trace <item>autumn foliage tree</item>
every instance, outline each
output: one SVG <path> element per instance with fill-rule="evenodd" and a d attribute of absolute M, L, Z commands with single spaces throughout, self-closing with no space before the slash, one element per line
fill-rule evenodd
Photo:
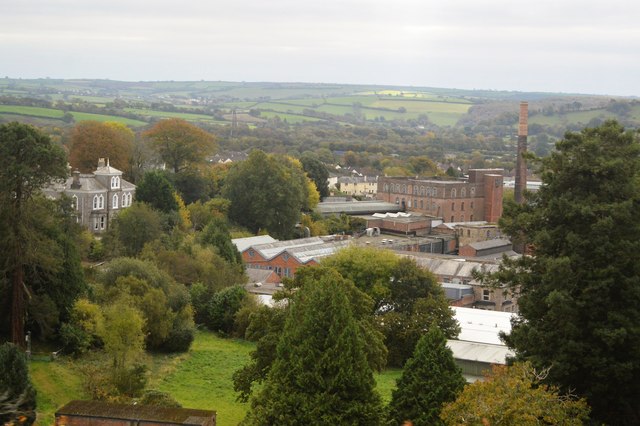
<path fill-rule="evenodd" d="M 213 153 L 216 146 L 214 136 L 196 126 L 181 119 L 164 119 L 155 124 L 152 128 L 143 134 L 149 141 L 152 148 L 167 165 L 176 173 L 181 171 L 191 164 L 203 162 L 206 156 Z"/>
<path fill-rule="evenodd" d="M 511 366 L 494 366 L 491 372 L 487 374 L 484 381 L 478 381 L 467 386 L 453 403 L 446 404 L 440 416 L 446 425 L 519 425 L 523 426 L 552 425 L 581 426 L 588 420 L 589 408 L 584 399 L 577 399 L 567 395 L 561 395 L 557 387 L 541 383 L 549 371 L 536 371 L 530 363 L 517 363 Z"/>
<path fill-rule="evenodd" d="M 83 121 L 75 126 L 71 135 L 70 162 L 73 167 L 84 173 L 88 173 L 96 170 L 98 158 L 108 158 L 111 166 L 125 172 L 130 171 L 130 162 L 133 150 L 135 136 L 132 130 L 120 123 L 112 122 Z"/>

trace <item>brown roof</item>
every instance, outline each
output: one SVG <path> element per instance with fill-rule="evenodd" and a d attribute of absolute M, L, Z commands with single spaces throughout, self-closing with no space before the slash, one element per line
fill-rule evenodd
<path fill-rule="evenodd" d="M 70 402 L 61 408 L 55 413 L 56 417 L 61 415 L 72 416 L 90 417 L 146 421 L 173 424 L 201 426 L 202 425 L 215 425 L 216 411 L 207 410 L 180 408 L 171 408 L 155 406 L 138 405 L 118 404 L 99 401 L 87 401 L 75 400 Z"/>

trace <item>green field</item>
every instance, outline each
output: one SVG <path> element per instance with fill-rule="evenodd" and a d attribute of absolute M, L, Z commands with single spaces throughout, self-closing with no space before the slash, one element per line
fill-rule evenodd
<path fill-rule="evenodd" d="M 216 410 L 219 426 L 237 425 L 244 417 L 250 404 L 237 402 L 231 379 L 233 372 L 249 361 L 249 353 L 256 347 L 253 343 L 241 340 L 220 338 L 210 332 L 199 332 L 188 354 L 172 355 L 152 355 L 151 360 L 148 388 L 168 392 L 185 407 Z M 55 411 L 72 399 L 88 399 L 82 388 L 82 378 L 72 361 L 64 358 L 53 362 L 43 361 L 32 361 L 30 365 L 31 376 L 37 391 L 38 417 L 37 425 L 52 425 Z M 392 369 L 376 375 L 377 388 L 385 402 L 389 401 L 396 381 L 400 376 L 402 370 Z"/>
<path fill-rule="evenodd" d="M 208 122 L 217 121 L 212 116 L 200 114 L 188 113 L 177 112 L 159 111 L 147 109 L 125 108 L 125 111 L 141 115 L 150 117 L 173 118 L 178 118 L 190 121 L 201 121 Z"/>
<path fill-rule="evenodd" d="M 265 111 L 261 111 L 260 118 L 266 119 L 277 116 L 281 118 L 279 119 L 286 120 L 290 124 L 294 124 L 303 122 L 318 121 L 323 121 L 322 119 L 313 117 L 308 117 L 300 115 L 290 114 L 283 112 Z"/>
<path fill-rule="evenodd" d="M 148 123 L 141 121 L 117 116 L 97 114 L 88 113 L 80 112 L 70 112 L 73 116 L 76 121 L 87 121 L 89 120 L 103 122 L 116 122 L 124 124 L 133 127 L 138 127 L 147 125 Z"/>
<path fill-rule="evenodd" d="M 47 108 L 24 106 L 4 105 L 0 105 L 0 112 L 13 114 L 20 115 L 25 115 L 37 117 L 62 119 L 64 112 L 56 109 Z"/>

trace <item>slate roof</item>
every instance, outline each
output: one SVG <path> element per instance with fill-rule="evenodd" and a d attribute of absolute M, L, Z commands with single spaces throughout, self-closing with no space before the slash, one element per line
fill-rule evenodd
<path fill-rule="evenodd" d="M 75 400 L 70 402 L 55 412 L 56 417 L 63 415 L 71 416 L 94 417 L 109 419 L 116 419 L 157 422 L 161 423 L 198 426 L 205 425 L 215 425 L 216 411 L 207 410 L 180 408 L 171 408 L 155 406 L 134 405 L 110 403 L 102 401 L 87 401 Z"/>

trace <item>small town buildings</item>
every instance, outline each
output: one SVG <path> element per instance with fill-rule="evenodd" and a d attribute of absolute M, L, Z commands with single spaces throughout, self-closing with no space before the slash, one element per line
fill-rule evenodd
<path fill-rule="evenodd" d="M 403 210 L 423 213 L 433 216 L 442 218 L 444 222 L 459 222 L 483 220 L 496 223 L 502 214 L 503 184 L 503 169 L 471 169 L 466 180 L 445 180 L 432 178 L 386 177 L 379 177 L 378 182 L 377 199 L 382 201 L 399 205 Z"/>
<path fill-rule="evenodd" d="M 354 176 L 352 177 L 338 177 L 336 186 L 340 192 L 348 195 L 375 199 L 378 187 L 378 176 Z"/>
<path fill-rule="evenodd" d="M 97 170 L 89 174 L 82 174 L 78 171 L 74 171 L 71 177 L 60 183 L 55 183 L 43 190 L 46 195 L 53 198 L 60 198 L 63 194 L 70 198 L 75 209 L 78 223 L 95 233 L 101 233 L 107 229 L 111 220 L 121 211 L 132 204 L 135 194 L 135 185 L 122 178 L 123 172 L 110 166 L 109 159 L 99 158 Z"/>
<path fill-rule="evenodd" d="M 278 276 L 278 283 L 284 277 L 293 278 L 298 268 L 305 266 L 318 264 L 322 257 L 330 256 L 342 248 L 346 247 L 351 243 L 345 236 L 330 236 L 328 237 L 314 237 L 282 241 L 275 241 L 255 244 L 247 242 L 243 238 L 231 240 L 240 251 L 247 270 L 252 269 L 258 269 L 272 271 Z M 256 238 L 272 238 L 267 236 L 251 237 L 257 242 Z"/>
<path fill-rule="evenodd" d="M 454 235 L 458 238 L 459 246 L 461 247 L 472 243 L 502 238 L 502 233 L 497 225 L 483 221 L 476 221 L 472 222 L 444 222 L 433 228 L 433 234 L 439 234 Z"/>
<path fill-rule="evenodd" d="M 89 401 L 73 400 L 55 412 L 55 426 L 123 426 L 127 425 L 144 426 L 216 426 L 216 411 L 206 410 L 125 404 L 119 404 L 102 401 Z"/>
<path fill-rule="evenodd" d="M 474 277 L 474 272 L 497 272 L 499 265 L 499 260 L 465 258 L 425 253 L 404 252 L 404 255 L 415 260 L 418 265 L 432 272 L 442 284 L 451 305 L 456 306 L 503 312 L 518 312 L 517 297 L 510 292 L 502 289 L 493 289 L 482 286 Z"/>

